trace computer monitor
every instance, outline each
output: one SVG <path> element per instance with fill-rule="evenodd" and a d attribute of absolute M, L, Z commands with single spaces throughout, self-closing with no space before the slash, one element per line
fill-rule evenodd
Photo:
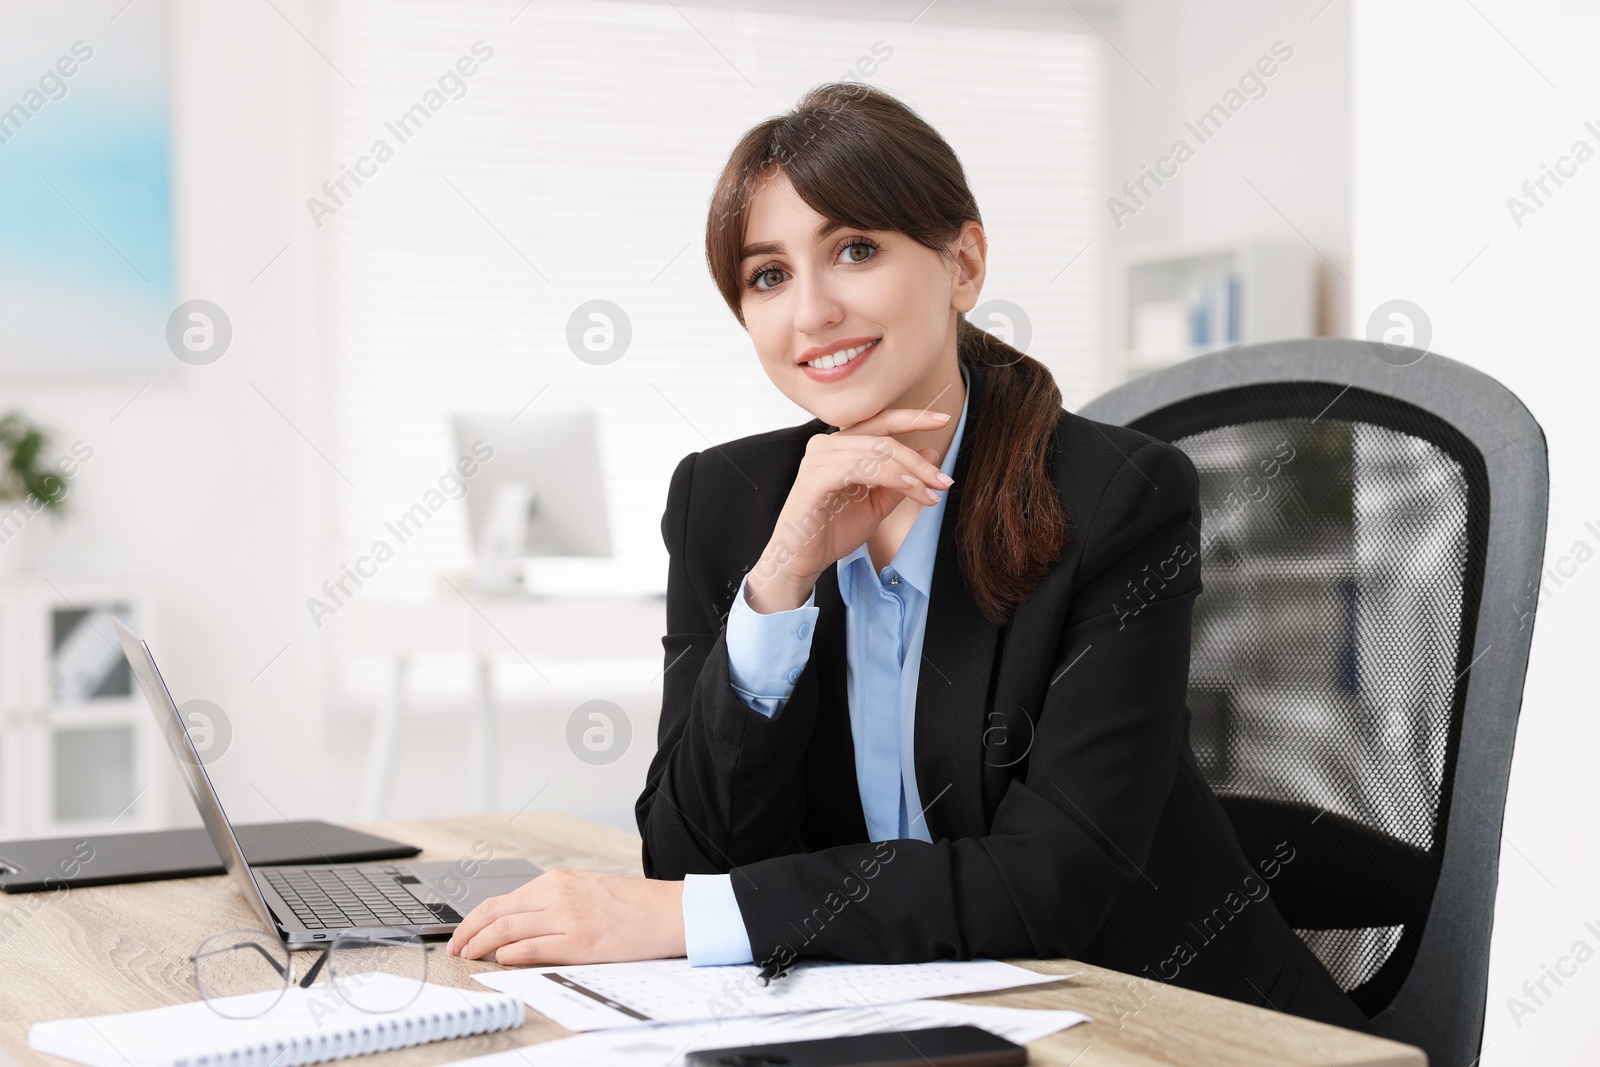
<path fill-rule="evenodd" d="M 601 475 L 595 418 L 592 411 L 526 412 L 514 418 L 511 413 L 457 414 L 451 418 L 460 455 L 472 455 L 475 442 L 484 441 L 494 452 L 467 481 L 466 499 L 470 529 L 477 558 L 475 588 L 491 593 L 537 593 L 523 577 L 528 557 L 609 557 L 613 554 Z"/>

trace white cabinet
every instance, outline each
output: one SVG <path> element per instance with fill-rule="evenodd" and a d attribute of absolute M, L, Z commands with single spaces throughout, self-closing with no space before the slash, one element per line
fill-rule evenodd
<path fill-rule="evenodd" d="M 160 825 L 167 758 L 153 719 L 133 680 L 111 620 L 118 617 L 150 640 L 155 624 L 150 596 L 139 583 L 104 579 L 16 577 L 0 580 L 0 836 L 12 838 L 145 829 Z"/>

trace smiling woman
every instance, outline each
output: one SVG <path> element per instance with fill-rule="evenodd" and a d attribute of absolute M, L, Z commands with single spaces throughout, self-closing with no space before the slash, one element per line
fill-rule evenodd
<path fill-rule="evenodd" d="M 965 322 L 983 287 L 987 252 L 982 222 L 959 160 L 937 131 L 893 96 L 865 87 L 831 83 L 810 91 L 793 111 L 755 126 L 737 144 L 712 197 L 705 247 L 712 276 L 773 384 L 814 418 L 685 456 L 673 474 L 660 530 L 670 556 L 659 745 L 636 807 L 646 879 L 555 870 L 465 916 L 451 950 L 504 963 L 594 962 L 686 954 L 693 966 L 761 961 L 769 975 L 801 956 L 886 964 L 952 958 L 1067 957 L 1363 1030 L 1367 1021 L 1267 899 L 1234 907 L 1255 871 L 1189 752 L 1186 699 L 1192 603 L 1200 591 L 1198 474 L 1182 450 L 1143 434 L 1068 413 L 1045 366 Z M 1113 605 L 1155 567 L 1161 578 L 1133 612 Z M 1195 946 L 1190 925 L 1218 913 L 1214 934 Z"/>

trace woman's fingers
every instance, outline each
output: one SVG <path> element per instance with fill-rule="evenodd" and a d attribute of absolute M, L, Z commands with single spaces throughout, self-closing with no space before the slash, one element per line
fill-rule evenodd
<path fill-rule="evenodd" d="M 532 910 L 539 906 L 534 903 L 533 895 L 537 877 L 511 893 L 488 898 L 476 906 L 461 920 L 447 944 L 447 951 L 453 954 L 460 952 L 478 933 L 502 916 Z"/>
<path fill-rule="evenodd" d="M 528 938 L 505 945 L 496 950 L 495 962 L 503 966 L 532 966 L 591 962 L 577 957 L 570 943 L 572 939 L 564 934 L 557 933 Z M 603 959 L 592 962 L 608 962 Z"/>
<path fill-rule="evenodd" d="M 862 462 L 860 456 L 847 453 L 840 456 L 826 468 L 827 486 L 834 491 L 850 494 L 853 486 L 877 486 L 903 495 L 924 504 L 934 503 L 938 499 L 924 478 L 899 460 L 873 456 Z M 918 471 L 926 464 L 921 457 L 917 457 Z"/>
<path fill-rule="evenodd" d="M 942 472 L 937 463 L 924 456 L 923 452 L 914 450 L 890 437 L 883 439 L 893 443 L 895 457 L 906 466 L 909 472 L 915 474 L 932 487 L 938 489 L 947 488 L 954 481 Z"/>
<path fill-rule="evenodd" d="M 536 937 L 567 932 L 557 928 L 550 915 L 544 911 L 525 911 L 504 914 L 491 921 L 465 942 L 459 954 L 466 958 L 477 959 L 513 943 Z"/>
<path fill-rule="evenodd" d="M 452 954 L 457 954 L 464 945 L 484 927 L 495 918 L 497 910 L 508 897 L 499 896 L 486 899 L 476 906 L 461 920 L 447 944 L 447 951 Z"/>
<path fill-rule="evenodd" d="M 832 453 L 836 456 L 845 456 L 864 470 L 871 470 L 884 462 L 899 462 L 908 474 L 913 474 L 937 490 L 942 490 L 951 484 L 938 467 L 921 453 L 891 437 L 872 437 L 855 434 L 817 434 L 806 447 L 807 456 Z"/>
<path fill-rule="evenodd" d="M 848 428 L 841 428 L 840 434 L 876 436 L 929 430 L 948 425 L 950 416 L 946 413 L 926 409 L 892 408 L 883 411 Z"/>

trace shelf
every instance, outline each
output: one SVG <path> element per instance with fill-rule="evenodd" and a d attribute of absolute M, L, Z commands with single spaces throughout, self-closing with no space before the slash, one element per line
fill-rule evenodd
<path fill-rule="evenodd" d="M 1172 244 L 1124 250 L 1120 262 L 1122 298 L 1119 328 L 1129 376 L 1158 369 L 1204 353 L 1237 345 L 1315 335 L 1316 326 L 1316 264 L 1312 253 L 1303 246 L 1253 240 L 1238 244 Z"/>

